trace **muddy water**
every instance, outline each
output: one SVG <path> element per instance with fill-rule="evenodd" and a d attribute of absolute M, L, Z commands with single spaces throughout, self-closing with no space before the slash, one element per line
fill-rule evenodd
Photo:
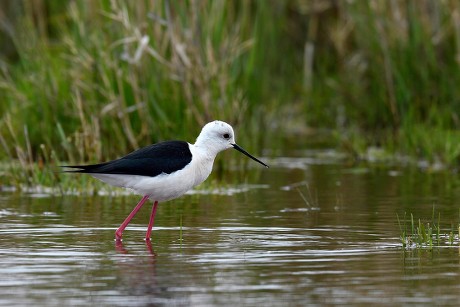
<path fill-rule="evenodd" d="M 248 178 L 238 172 L 231 174 L 226 182 L 244 182 L 243 185 L 229 185 L 219 189 L 211 189 L 160 205 L 151 244 L 146 244 L 143 239 L 150 208 L 144 208 L 125 231 L 123 245 L 116 245 L 113 239 L 114 231 L 136 203 L 137 197 L 54 197 L 42 194 L 0 194 L 0 306 L 23 306 L 31 304 L 38 306 L 134 306 L 157 305 L 190 306 L 261 306 L 343 304 L 377 304 L 458 305 L 460 301 L 460 258 L 458 246 L 441 248 L 402 250 L 399 238 L 400 233 L 396 214 L 413 213 L 415 218 L 431 219 L 433 207 L 441 214 L 441 224 L 448 230 L 459 221 L 460 185 L 456 176 L 447 172 L 432 173 L 413 168 L 397 166 L 351 166 L 329 151 L 309 151 L 298 157 L 273 159 L 269 170 L 252 169 Z"/>

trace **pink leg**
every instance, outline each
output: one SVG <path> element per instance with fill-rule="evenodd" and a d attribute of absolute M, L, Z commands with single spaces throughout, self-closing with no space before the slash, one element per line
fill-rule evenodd
<path fill-rule="evenodd" d="M 115 237 L 116 241 L 121 241 L 123 232 L 124 230 L 131 220 L 133 218 L 143 205 L 145 203 L 149 196 L 148 197 L 147 195 L 142 198 L 133 210 L 124 221 L 116 231 L 115 233 Z"/>
<path fill-rule="evenodd" d="M 158 201 L 155 201 L 153 205 L 151 214 L 148 226 L 146 235 L 145 240 L 149 241 L 150 240 L 151 232 L 152 229 L 154 224 L 154 219 L 155 217 L 158 204 Z"/>

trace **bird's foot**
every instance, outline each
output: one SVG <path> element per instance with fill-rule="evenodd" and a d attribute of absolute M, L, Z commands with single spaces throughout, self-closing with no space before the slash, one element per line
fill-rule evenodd
<path fill-rule="evenodd" d="M 115 241 L 117 242 L 121 242 L 122 240 L 122 233 L 119 233 L 117 230 L 115 233 Z"/>

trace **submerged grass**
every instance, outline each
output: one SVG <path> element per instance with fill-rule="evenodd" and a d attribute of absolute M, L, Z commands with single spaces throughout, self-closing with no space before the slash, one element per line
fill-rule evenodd
<path fill-rule="evenodd" d="M 400 236 L 402 247 L 406 249 L 417 248 L 424 248 L 433 249 L 433 247 L 452 246 L 460 244 L 460 223 L 452 224 L 450 232 L 447 232 L 441 228 L 441 215 L 439 212 L 436 217 L 434 206 L 431 221 L 431 222 L 422 221 L 421 219 L 415 220 L 412 212 L 409 219 L 404 213 L 404 219 L 401 221 L 398 214 L 397 217 L 401 235 Z"/>
<path fill-rule="evenodd" d="M 68 163 L 93 162 L 115 158 L 141 146 L 166 139 L 179 138 L 193 142 L 202 124 L 212 119 L 223 119 L 237 126 L 239 143 L 255 153 L 268 145 L 275 147 L 284 142 L 285 134 L 306 137 L 307 126 L 337 130 L 335 143 L 354 157 L 363 157 L 369 147 L 382 147 L 390 153 L 409 154 L 448 167 L 460 164 L 459 123 L 457 111 L 460 105 L 460 2 L 424 0 L 416 1 L 262 1 L 167 1 L 131 1 L 111 0 L 89 1 L 1 1 L 0 7 L 5 12 L 0 31 L 0 79 L 0 155 L 1 161 L 18 161 L 20 168 L 10 167 L 2 184 L 22 184 L 65 183 L 65 179 L 52 172 L 61 161 Z"/>

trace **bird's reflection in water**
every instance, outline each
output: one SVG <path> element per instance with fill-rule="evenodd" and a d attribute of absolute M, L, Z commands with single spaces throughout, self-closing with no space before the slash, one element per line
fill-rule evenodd
<path fill-rule="evenodd" d="M 128 254 L 129 252 L 124 246 L 122 241 L 120 240 L 115 240 L 115 249 L 117 253 L 122 254 Z M 145 240 L 146 248 L 146 249 L 149 253 L 149 254 L 153 256 L 153 259 L 156 255 L 156 254 L 153 248 L 153 246 L 151 240 Z"/>
<path fill-rule="evenodd" d="M 117 252 L 118 253 L 123 254 L 127 254 L 128 252 L 124 247 L 122 241 L 120 240 L 115 240 L 115 249 Z"/>
<path fill-rule="evenodd" d="M 147 250 L 153 257 L 153 259 L 156 255 L 153 249 L 151 240 L 149 239 L 150 240 L 145 240 L 146 245 L 147 249 Z"/>
<path fill-rule="evenodd" d="M 120 294 L 126 297 L 135 297 L 144 301 L 145 304 L 166 304 L 180 305 L 187 304 L 189 299 L 187 295 L 172 292 L 168 289 L 171 284 L 170 275 L 162 276 L 158 277 L 157 272 L 157 255 L 150 240 L 145 240 L 145 246 L 146 252 L 140 252 L 140 249 L 125 247 L 121 241 L 115 241 L 115 250 L 119 257 L 116 257 L 115 263 L 116 265 L 116 287 Z"/>

